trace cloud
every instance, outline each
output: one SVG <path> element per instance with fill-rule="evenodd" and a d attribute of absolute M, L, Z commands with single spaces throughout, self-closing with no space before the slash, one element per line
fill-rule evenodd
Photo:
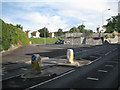
<path fill-rule="evenodd" d="M 83 23 L 87 26 L 92 26 L 96 24 L 89 22 L 88 22 Z"/>
<path fill-rule="evenodd" d="M 50 31 L 55 31 L 59 29 L 57 28 L 62 28 L 63 30 L 67 30 L 71 28 L 72 28 L 72 26 L 84 23 L 88 29 L 90 29 L 95 30 L 98 25 L 102 25 L 102 14 L 104 14 L 104 19 L 110 18 L 112 16 L 117 15 L 117 2 L 118 0 L 79 0 L 43 0 L 45 1 L 37 0 L 38 1 L 32 0 L 28 0 L 22 1 L 24 0 L 18 0 L 15 4 L 11 2 L 15 0 L 9 0 L 11 1 L 10 2 L 8 0 L 3 0 L 3 2 L 9 2 L 8 5 L 6 5 L 7 7 L 6 12 L 3 13 L 4 19 L 5 21 L 15 23 L 17 24 L 18 23 L 22 24 L 25 30 L 29 29 L 32 30 L 37 30 L 45 26 L 49 28 Z M 107 8 L 111 8 L 111 10 L 109 12 L 104 10 L 109 9 Z M 18 1 L 19 1 L 21 2 L 18 3 Z M 12 4 L 10 6 L 10 3 Z M 2 8 L 5 9 L 5 7 Z M 48 24 L 49 22 L 49 26 Z"/>
<path fill-rule="evenodd" d="M 56 31 L 60 28 L 64 29 L 65 27 L 66 29 L 67 25 L 65 21 L 60 18 L 62 17 L 58 16 L 53 16 L 47 15 L 45 16 L 40 14 L 42 13 L 35 12 L 31 12 L 26 14 L 21 13 L 20 15 L 20 13 L 15 17 L 13 17 L 17 19 L 21 19 L 25 22 L 21 22 L 21 25 L 23 25 L 23 29 L 26 30 L 36 30 L 40 29 L 44 27 L 48 27 L 51 32 Z M 10 20 L 12 19 L 7 18 L 3 18 L 5 22 L 9 23 L 13 23 L 15 25 L 20 23 L 16 20 L 17 21 L 14 21 Z"/>

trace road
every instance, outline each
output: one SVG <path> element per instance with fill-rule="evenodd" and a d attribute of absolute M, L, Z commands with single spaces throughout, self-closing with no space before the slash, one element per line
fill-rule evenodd
<path fill-rule="evenodd" d="M 119 64 L 118 57 L 118 51 L 116 51 L 118 50 L 114 51 L 114 53 L 110 53 L 108 58 L 108 56 L 107 56 L 103 58 L 102 58 L 95 62 L 87 66 L 80 68 L 78 68 L 70 72 L 69 73 L 55 79 L 52 79 L 45 83 L 38 84 L 38 87 L 36 84 L 35 88 L 74 88 L 72 89 L 77 88 L 114 88 L 118 87 L 118 82 L 119 78 L 118 76 L 118 72 L 120 69 L 118 67 L 118 62 Z"/>
<path fill-rule="evenodd" d="M 80 61 L 81 60 L 88 60 L 92 62 L 88 64 L 81 67 L 55 66 L 57 65 L 52 64 L 52 67 L 49 67 L 45 69 L 43 67 L 43 71 L 50 71 L 56 73 L 56 75 L 48 77 L 41 78 L 29 79 L 26 80 L 22 79 L 18 76 L 19 77 L 14 77 L 9 79 L 3 80 L 3 88 L 7 88 L 5 87 L 12 88 L 21 88 L 28 89 L 47 88 L 68 88 L 72 89 L 79 88 L 118 88 L 120 80 L 119 82 L 119 75 L 120 73 L 118 72 L 119 70 L 120 60 L 118 56 L 119 52 L 118 52 L 120 48 L 118 46 L 120 45 L 115 44 L 113 45 L 109 45 L 84 47 L 74 47 L 75 55 L 75 59 Z M 59 46 L 59 48 L 64 49 L 62 48 L 66 49 L 71 47 L 64 46 Z M 58 58 L 53 61 L 58 63 L 59 63 L 61 56 L 58 60 Z M 47 62 L 53 63 L 54 62 L 51 60 L 47 60 Z M 50 47 L 54 47 L 55 49 L 54 45 L 52 46 L 47 46 Z M 37 47 L 43 47 L 38 45 Z M 55 47 L 58 48 L 58 46 Z M 66 54 L 61 54 L 64 55 Z M 12 71 L 14 72 L 14 70 Z M 14 74 L 16 73 L 12 73 Z"/>
<path fill-rule="evenodd" d="M 60 58 L 62 58 L 58 56 L 61 56 L 66 55 L 67 48 L 73 48 L 75 52 L 77 51 L 90 49 L 90 47 L 88 46 L 83 46 L 79 45 L 81 46 L 65 45 L 57 45 L 53 44 L 49 45 L 41 45 L 31 44 L 33 45 L 29 45 L 22 47 L 21 47 L 13 51 L 3 53 L 2 56 L 2 69 L 3 73 L 1 75 L 3 79 L 6 79 L 11 78 L 11 77 L 20 75 L 21 73 L 25 73 L 27 69 L 29 71 L 31 68 L 30 62 L 31 60 L 31 55 L 34 54 L 39 54 L 41 56 L 42 60 L 51 59 L 56 57 Z M 44 63 L 46 64 L 42 64 L 42 68 L 43 68 L 47 66 L 54 65 L 52 64 L 48 64 Z M 14 72 L 10 72 L 12 71 L 14 70 Z M 49 63 L 49 60 L 48 61 Z"/>
<path fill-rule="evenodd" d="M 31 57 L 32 54 L 40 54 L 41 57 L 46 57 L 53 58 L 59 56 L 65 55 L 67 50 L 65 49 L 70 48 L 75 48 L 77 47 L 81 49 L 81 50 L 86 49 L 87 49 L 87 46 L 82 47 L 80 46 L 65 45 L 54 45 L 56 44 L 50 45 L 39 45 L 34 44 L 30 45 L 27 45 L 23 47 L 21 47 L 13 51 L 9 51 L 9 52 L 2 53 L 2 64 L 16 63 L 28 61 Z"/>

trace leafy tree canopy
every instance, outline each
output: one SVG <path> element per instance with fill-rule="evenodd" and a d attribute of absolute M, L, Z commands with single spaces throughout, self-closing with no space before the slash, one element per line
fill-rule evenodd
<path fill-rule="evenodd" d="M 83 25 L 79 25 L 76 29 L 76 27 L 71 28 L 69 32 L 72 33 L 86 33 L 88 31 L 85 29 L 85 25 L 81 24 Z"/>
<path fill-rule="evenodd" d="M 45 27 L 37 31 L 41 32 L 40 33 L 40 37 L 49 37 L 49 32 L 47 28 Z"/>
<path fill-rule="evenodd" d="M 23 30 L 23 26 L 20 25 L 22 24 L 17 24 L 16 27 L 22 30 Z"/>
<path fill-rule="evenodd" d="M 59 27 L 57 34 L 59 36 L 61 36 L 63 34 L 63 30 L 60 28 Z"/>
<path fill-rule="evenodd" d="M 115 31 L 119 32 L 120 34 L 120 15 L 116 15 L 118 16 L 112 16 L 111 18 L 107 19 L 108 23 L 107 24 L 106 33 L 111 33 Z"/>
<path fill-rule="evenodd" d="M 72 27 L 69 32 L 72 33 L 76 33 L 77 32 L 78 34 L 79 30 L 79 29 L 75 27 Z"/>

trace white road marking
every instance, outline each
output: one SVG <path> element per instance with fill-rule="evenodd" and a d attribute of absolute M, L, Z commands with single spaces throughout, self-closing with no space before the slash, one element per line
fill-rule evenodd
<path fill-rule="evenodd" d="M 94 56 L 90 56 L 90 57 L 97 58 L 99 57 Z"/>
<path fill-rule="evenodd" d="M 119 48 L 114 48 L 113 51 L 114 51 Z"/>
<path fill-rule="evenodd" d="M 119 62 L 116 61 L 107 61 L 105 62 L 117 63 Z"/>
<path fill-rule="evenodd" d="M 56 77 L 43 82 L 33 86 L 26 89 L 24 90 L 28 90 L 36 87 L 44 84 L 54 80 L 64 76 L 75 71 L 76 70 L 72 70 L 68 72 Z"/>
<path fill-rule="evenodd" d="M 100 57 L 92 61 L 87 64 L 88 65 L 102 58 L 103 57 Z"/>
<path fill-rule="evenodd" d="M 89 80 L 93 80 L 98 81 L 99 79 L 98 78 L 88 77 L 86 78 Z"/>
<path fill-rule="evenodd" d="M 25 71 L 29 69 L 25 68 L 21 68 L 21 70 L 25 70 Z"/>
<path fill-rule="evenodd" d="M 100 72 L 105 72 L 105 73 L 109 71 L 103 70 L 97 70 Z"/>
<path fill-rule="evenodd" d="M 110 51 L 105 54 L 106 55 L 107 55 L 111 53 L 111 51 Z"/>
<path fill-rule="evenodd" d="M 113 65 L 104 65 L 108 67 L 113 67 Z"/>
<path fill-rule="evenodd" d="M 104 54 L 96 53 L 98 55 L 102 55 Z"/>
<path fill-rule="evenodd" d="M 13 76 L 0 80 L 1 81 L 13 78 L 13 77 L 17 77 L 21 75 L 21 74 Z"/>
<path fill-rule="evenodd" d="M 102 58 L 103 57 L 100 57 L 98 58 L 91 62 L 94 62 Z"/>

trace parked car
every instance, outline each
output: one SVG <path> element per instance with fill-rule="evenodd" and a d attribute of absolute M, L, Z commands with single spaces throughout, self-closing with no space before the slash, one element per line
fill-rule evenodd
<path fill-rule="evenodd" d="M 64 44 L 64 40 L 58 40 L 54 43 L 57 44 Z"/>

